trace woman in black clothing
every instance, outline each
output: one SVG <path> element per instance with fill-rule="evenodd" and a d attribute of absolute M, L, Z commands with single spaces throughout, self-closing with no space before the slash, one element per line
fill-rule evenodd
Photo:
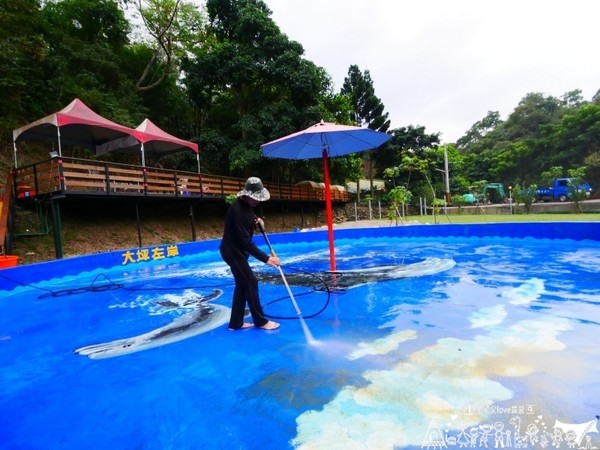
<path fill-rule="evenodd" d="M 279 328 L 279 323 L 268 320 L 264 315 L 259 296 L 258 281 L 250 267 L 248 260 L 250 255 L 265 263 L 277 267 L 281 263 L 276 256 L 270 256 L 258 248 L 252 239 L 255 228 L 259 226 L 264 226 L 262 219 L 256 216 L 253 208 L 263 201 L 269 200 L 270 194 L 259 178 L 251 177 L 246 181 L 244 189 L 237 194 L 237 199 L 228 209 L 225 219 L 223 237 L 220 246 L 220 252 L 223 259 L 231 268 L 235 281 L 229 329 L 234 330 L 249 328 L 253 326 L 267 330 L 273 330 Z M 248 303 L 251 315 L 254 323 L 243 322 L 246 302 Z"/>

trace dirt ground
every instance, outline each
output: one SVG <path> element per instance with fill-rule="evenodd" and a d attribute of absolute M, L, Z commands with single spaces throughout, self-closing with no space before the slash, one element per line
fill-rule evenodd
<path fill-rule="evenodd" d="M 141 241 L 141 247 L 194 241 L 190 207 L 188 203 L 147 203 L 136 206 L 132 202 L 113 200 L 109 202 L 96 201 L 90 202 L 59 202 L 60 222 L 63 256 L 67 257 L 105 252 L 138 247 Z M 54 260 L 56 255 L 50 208 L 37 209 L 33 203 L 24 207 L 17 207 L 11 254 L 19 256 L 19 265 Z M 295 229 L 326 228 L 326 215 L 323 207 L 311 207 L 302 211 L 285 205 L 265 205 L 261 214 L 264 218 L 268 233 L 289 232 Z M 217 239 L 222 235 L 223 219 L 228 206 L 223 201 L 213 204 L 194 205 L 195 240 Z M 334 208 L 334 228 L 351 227 L 390 226 L 390 220 L 356 220 L 354 206 L 348 207 L 341 206 Z M 360 212 L 359 219 L 367 219 L 369 214 Z M 137 218 L 139 214 L 140 229 L 138 234 Z"/>

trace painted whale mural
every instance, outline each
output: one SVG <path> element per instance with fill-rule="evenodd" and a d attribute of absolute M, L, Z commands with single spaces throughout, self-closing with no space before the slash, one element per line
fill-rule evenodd
<path fill-rule="evenodd" d="M 75 349 L 74 353 L 94 359 L 109 358 L 133 353 L 180 341 L 212 330 L 228 322 L 231 309 L 221 305 L 209 305 L 208 302 L 221 296 L 224 291 L 214 290 L 211 294 L 181 303 L 165 300 L 154 303 L 160 307 L 167 308 L 189 307 L 192 303 L 197 303 L 197 307 L 190 313 L 176 319 L 169 324 L 140 335 L 104 343 L 90 345 Z M 407 263 L 377 266 L 348 270 L 339 270 L 335 272 L 295 272 L 286 276 L 289 284 L 297 286 L 314 286 L 317 290 L 332 291 L 354 288 L 368 283 L 435 274 L 453 268 L 456 263 L 452 259 L 434 258 L 424 258 L 419 260 L 413 260 Z M 258 277 L 261 281 L 271 283 L 281 283 L 281 278 L 264 273 L 257 273 Z"/>
<path fill-rule="evenodd" d="M 230 315 L 230 308 L 219 305 L 208 304 L 208 302 L 221 296 L 223 291 L 215 290 L 209 295 L 200 297 L 197 301 L 197 308 L 190 313 L 174 320 L 169 324 L 140 335 L 116 340 L 110 342 L 91 345 L 75 349 L 74 353 L 93 359 L 99 359 L 125 355 L 177 342 L 212 330 L 228 322 Z M 161 306 L 176 308 L 176 303 L 169 303 L 161 302 Z"/>
<path fill-rule="evenodd" d="M 388 264 L 345 270 L 314 272 L 297 270 L 293 271 L 286 271 L 286 279 L 290 285 L 303 286 L 315 286 L 320 290 L 331 290 L 350 289 L 370 283 L 432 275 L 451 269 L 457 264 L 453 259 L 428 257 L 420 259 L 414 259 L 401 264 Z M 260 281 L 276 283 L 281 282 L 281 278 L 274 275 L 264 274 L 258 274 Z"/>

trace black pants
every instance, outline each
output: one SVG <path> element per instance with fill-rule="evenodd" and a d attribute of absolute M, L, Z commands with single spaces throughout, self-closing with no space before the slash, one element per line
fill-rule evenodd
<path fill-rule="evenodd" d="M 232 302 L 232 308 L 229 327 L 236 329 L 241 327 L 243 322 L 246 302 L 248 304 L 254 324 L 259 327 L 264 325 L 269 321 L 264 315 L 259 296 L 258 281 L 255 275 L 251 269 L 247 258 L 229 258 L 223 257 L 224 261 L 229 265 L 233 274 L 235 282 L 235 287 Z"/>

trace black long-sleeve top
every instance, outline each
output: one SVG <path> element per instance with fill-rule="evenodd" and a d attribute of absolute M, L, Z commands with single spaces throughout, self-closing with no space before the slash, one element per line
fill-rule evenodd
<path fill-rule="evenodd" d="M 229 208 L 225 217 L 223 237 L 220 246 L 220 252 L 224 257 L 235 258 L 246 258 L 250 255 L 265 263 L 269 260 L 269 255 L 259 249 L 253 241 L 256 216 L 252 207 L 245 201 L 243 197 L 239 197 Z"/>

